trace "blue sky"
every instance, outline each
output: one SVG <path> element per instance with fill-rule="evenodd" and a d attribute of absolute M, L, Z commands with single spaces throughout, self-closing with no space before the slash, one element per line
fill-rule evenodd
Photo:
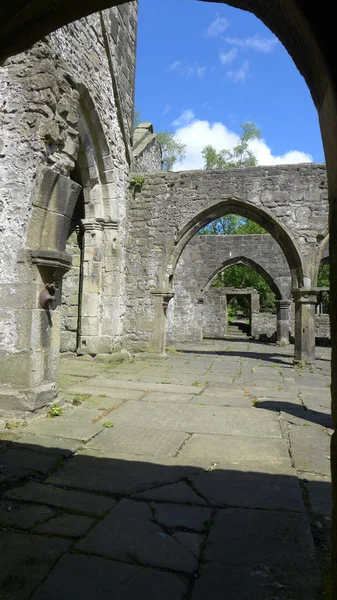
<path fill-rule="evenodd" d="M 210 143 L 218 149 L 233 147 L 241 133 L 240 123 L 251 120 L 260 128 L 263 139 L 252 147 L 258 158 L 259 164 L 269 164 L 303 162 L 324 162 L 324 158 L 316 110 L 305 82 L 285 49 L 273 34 L 253 15 L 225 5 L 191 0 L 139 0 L 139 13 L 136 78 L 136 107 L 140 112 L 142 119 L 153 123 L 155 131 L 171 130 L 187 145 L 186 159 L 177 169 L 202 168 L 201 148 Z"/>

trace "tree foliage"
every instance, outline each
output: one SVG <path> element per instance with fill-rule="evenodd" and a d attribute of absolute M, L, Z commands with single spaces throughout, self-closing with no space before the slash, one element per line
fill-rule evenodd
<path fill-rule="evenodd" d="M 234 214 L 229 214 L 225 216 L 215 220 L 203 228 L 199 232 L 200 235 L 238 235 L 261 234 L 267 233 L 267 231 L 261 226 L 255 222 L 247 218 Z"/>
<path fill-rule="evenodd" d="M 330 287 L 330 267 L 329 262 L 325 264 L 321 264 L 319 268 L 317 282 L 317 287 Z M 330 295 L 329 292 L 322 292 L 322 309 L 325 314 L 329 313 L 329 299 Z"/>
<path fill-rule="evenodd" d="M 229 267 L 217 275 L 217 276 L 212 285 L 215 287 L 230 287 L 243 288 L 250 287 L 255 289 L 260 295 L 260 308 L 261 312 L 276 312 L 275 299 L 275 295 L 263 277 L 253 269 L 243 264 L 238 264 Z M 247 300 L 238 296 L 238 303 L 243 309 L 248 305 Z"/>
<path fill-rule="evenodd" d="M 217 152 L 213 146 L 209 145 L 205 146 L 202 151 L 202 155 L 204 159 L 204 169 L 218 169 L 231 168 L 252 167 L 257 165 L 257 159 L 253 152 L 249 148 L 249 142 L 260 139 L 261 133 L 254 123 L 250 122 L 246 122 L 240 125 L 242 133 L 238 142 L 231 150 L 224 149 Z"/>
<path fill-rule="evenodd" d="M 168 132 L 170 131 L 166 130 L 165 131 L 157 133 L 157 139 L 161 145 L 162 153 L 162 164 L 163 170 L 167 171 L 171 171 L 176 163 L 181 163 L 185 156 L 186 150 L 186 145 L 179 141 L 173 132 Z"/>

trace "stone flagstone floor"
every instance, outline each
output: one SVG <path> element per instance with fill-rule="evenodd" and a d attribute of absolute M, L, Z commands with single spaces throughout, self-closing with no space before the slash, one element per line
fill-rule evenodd
<path fill-rule="evenodd" d="M 68 356 L 61 359 L 61 400 L 50 412 L 26 421 L 2 421 L 0 435 L 0 469 L 2 488 L 0 508 L 1 537 L 0 592 L 1 600 L 71 600 L 82 597 L 88 600 L 315 600 L 329 599 L 330 461 L 330 350 L 317 348 L 318 359 L 311 370 L 292 367 L 292 349 L 243 341 L 208 341 L 197 346 L 185 345 L 169 353 L 166 360 L 138 360 L 120 363 Z"/>

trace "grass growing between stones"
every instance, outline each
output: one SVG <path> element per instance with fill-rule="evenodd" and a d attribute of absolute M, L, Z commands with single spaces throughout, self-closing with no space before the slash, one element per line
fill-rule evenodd
<path fill-rule="evenodd" d="M 107 421 L 103 423 L 102 422 L 102 426 L 106 428 L 113 428 L 114 426 L 114 425 L 111 421 Z"/>
<path fill-rule="evenodd" d="M 50 418 L 58 417 L 62 416 L 63 412 L 61 407 L 57 405 L 52 405 L 49 410 L 47 414 L 47 417 Z"/>
<path fill-rule="evenodd" d="M 91 396 L 91 394 L 79 394 L 73 397 L 72 404 L 75 406 L 77 406 L 81 404 L 86 400 L 88 400 Z"/>
<path fill-rule="evenodd" d="M 27 426 L 27 421 L 6 421 L 5 425 L 5 429 L 10 430 L 14 430 L 18 428 Z"/>

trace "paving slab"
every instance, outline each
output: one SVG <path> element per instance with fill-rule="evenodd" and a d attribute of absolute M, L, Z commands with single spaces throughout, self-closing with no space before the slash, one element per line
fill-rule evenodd
<path fill-rule="evenodd" d="M 79 440 L 74 440 L 61 437 L 53 437 L 41 436 L 28 433 L 24 433 L 20 434 L 16 434 L 12 441 L 15 442 L 11 447 L 19 450 L 39 452 L 43 452 L 48 454 L 52 454 L 63 457 L 69 457 L 78 449 L 81 444 Z"/>
<path fill-rule="evenodd" d="M 102 424 L 99 422 L 96 423 L 92 421 L 101 413 L 99 411 L 79 406 L 70 408 L 60 417 L 48 418 L 42 418 L 27 426 L 27 431 L 35 435 L 57 437 L 86 441 L 102 429 Z"/>
<path fill-rule="evenodd" d="M 145 382 L 147 381 L 135 381 L 131 380 L 129 381 L 98 377 L 90 379 L 88 387 L 97 388 L 106 388 L 124 390 L 137 390 L 142 391 L 181 394 L 197 394 L 202 392 L 203 387 L 188 385 L 179 385 Z M 80 393 L 80 390 L 86 389 L 86 386 L 74 386 L 68 389 L 67 392 Z"/>
<path fill-rule="evenodd" d="M 223 462 L 237 464 L 255 465 L 259 467 L 266 465 L 286 465 L 286 469 L 290 464 L 290 460 L 287 448 L 286 441 L 281 439 L 269 439 L 245 436 L 221 435 L 214 435 L 194 434 L 186 443 L 180 451 L 179 457 L 189 461 L 199 457 L 212 462 Z"/>
<path fill-rule="evenodd" d="M 142 492 L 134 495 L 135 498 L 147 500 L 155 500 L 165 502 L 170 502 L 186 504 L 201 505 L 206 505 L 206 501 L 202 498 L 189 486 L 185 482 L 181 481 L 177 483 L 165 485 Z"/>
<path fill-rule="evenodd" d="M 165 504 L 158 504 L 152 501 L 150 505 L 154 512 L 154 518 L 157 523 L 169 528 L 177 528 L 181 527 L 187 529 L 202 531 L 207 527 L 207 523 L 211 515 L 211 510 L 207 508 L 191 506 L 184 506 L 177 504 L 173 504 L 169 503 Z"/>
<path fill-rule="evenodd" d="M 218 512 L 211 527 L 204 555 L 204 559 L 208 562 L 245 566 L 263 564 L 269 567 L 273 566 L 281 569 L 302 570 L 316 569 L 315 549 L 306 514 L 283 511 L 261 511 L 246 509 L 233 509 L 229 508 Z"/>
<path fill-rule="evenodd" d="M 186 404 L 190 402 L 194 398 L 200 396 L 193 394 L 175 393 L 165 392 L 167 393 L 161 392 L 146 392 L 141 396 L 142 401 L 155 402 L 166 402 L 171 403 Z"/>
<path fill-rule="evenodd" d="M 0 503 L 0 522 L 2 527 L 12 527 L 25 530 L 29 530 L 49 519 L 55 515 L 55 511 L 48 507 L 35 504 L 25 504 L 19 503 L 9 500 L 2 500 Z"/>
<path fill-rule="evenodd" d="M 194 585 L 191 600 L 239 600 L 320 600 L 323 595 L 318 571 L 305 570 L 300 573 L 288 568 L 284 570 L 274 567 L 259 564 L 246 567 L 238 567 L 231 565 L 208 564 L 202 566 L 200 574 Z"/>
<path fill-rule="evenodd" d="M 242 435 L 270 438 L 281 438 L 281 432 L 276 415 L 268 411 L 256 412 L 250 409 L 228 407 L 191 405 L 176 405 L 174 411 L 169 404 L 160 403 L 137 403 L 131 401 L 121 407 L 114 416 L 114 423 L 122 426 L 132 422 L 132 426 L 147 427 L 150 423 L 152 428 L 165 429 L 195 433 Z"/>
<path fill-rule="evenodd" d="M 80 385 L 76 386 L 76 391 L 74 391 L 72 387 L 66 390 L 68 398 L 74 397 L 78 397 L 83 406 L 90 408 L 107 408 L 115 405 L 124 400 L 140 400 L 144 395 L 144 391 L 128 389 L 117 389 L 109 387 L 97 387 L 88 384 L 86 385 Z M 85 397 L 89 395 L 91 397 Z"/>
<path fill-rule="evenodd" d="M 0 540 L 0 554 L 2 558 L 0 562 L 0 581 L 1 597 L 5 600 L 26 600 L 34 590 L 39 583 L 43 580 L 59 558 L 66 552 L 69 546 L 69 541 L 62 539 L 48 538 L 46 537 L 3 531 Z"/>
<path fill-rule="evenodd" d="M 176 540 L 184 546 L 198 559 L 200 555 L 201 548 L 204 542 L 204 536 L 199 534 L 190 532 L 179 531 L 175 533 L 174 532 L 173 536 Z"/>
<path fill-rule="evenodd" d="M 29 482 L 22 485 L 18 486 L 8 491 L 4 494 L 6 498 L 40 503 L 80 513 L 85 513 L 89 515 L 101 516 L 117 503 L 114 499 L 105 497 L 101 495 L 89 493 L 83 493 L 78 491 L 62 489 L 51 485 L 43 484 L 33 482 Z"/>
<path fill-rule="evenodd" d="M 214 507 L 241 507 L 267 509 L 285 509 L 297 511 L 305 511 L 299 483 L 295 471 L 288 462 L 283 461 L 277 468 L 264 465 L 259 471 L 257 466 L 252 465 L 250 469 L 242 467 L 218 463 L 214 470 L 191 477 L 191 481 L 195 490 Z"/>
<path fill-rule="evenodd" d="M 194 555 L 171 535 L 167 533 L 159 526 L 152 521 L 153 517 L 151 509 L 148 503 L 125 499 L 120 501 L 115 508 L 80 541 L 75 545 L 75 549 L 129 562 L 135 561 L 140 564 L 172 569 L 192 574 L 197 568 L 197 561 Z"/>
<path fill-rule="evenodd" d="M 310 446 L 310 443 L 304 445 L 294 442 L 291 447 L 291 453 L 295 468 L 297 471 L 314 473 L 330 476 L 331 472 L 330 453 L 328 450 L 321 450 Z"/>
<path fill-rule="evenodd" d="M 183 581 L 174 574 L 141 567 L 137 565 L 118 563 L 93 556 L 88 556 L 73 554 L 63 556 L 46 580 L 38 588 L 30 600 L 72 600 L 83 597 L 87 600 L 107 600 L 113 597 L 113 600 L 161 600 L 183 600 L 186 593 L 186 587 Z"/>
<path fill-rule="evenodd" d="M 280 415 L 280 419 L 286 421 L 295 425 L 304 426 L 304 427 L 311 426 L 311 424 L 316 424 L 328 429 L 332 429 L 332 419 L 331 414 L 327 414 L 311 410 L 307 410 L 304 408 L 296 408 L 292 406 L 288 406 L 281 411 Z"/>
<path fill-rule="evenodd" d="M 35 528 L 36 533 L 48 534 L 67 537 L 79 538 L 86 534 L 89 529 L 96 523 L 95 519 L 84 516 L 72 514 L 60 514 Z"/>
<path fill-rule="evenodd" d="M 209 461 L 199 458 L 185 460 L 179 456 L 176 458 L 156 457 L 155 462 L 148 456 L 136 456 L 127 454 L 103 452 L 92 449 L 88 449 L 79 453 L 57 472 L 52 474 L 46 481 L 52 484 L 119 495 L 133 494 L 154 488 L 161 484 L 169 484 L 186 478 L 207 468 Z"/>
<path fill-rule="evenodd" d="M 307 490 L 311 510 L 314 514 L 319 515 L 331 516 L 332 508 L 332 493 L 331 478 L 313 473 L 305 473 L 299 475 L 300 479 Z"/>
<path fill-rule="evenodd" d="M 87 444 L 86 448 L 91 448 L 104 451 L 118 452 L 136 455 L 169 456 L 175 456 L 181 446 L 188 438 L 188 434 L 182 432 L 136 427 L 116 426 L 118 427 L 108 428 L 99 433 Z"/>
<path fill-rule="evenodd" d="M 0 453 L 0 470 L 6 474 L 13 475 L 19 477 L 23 477 L 35 474 L 48 474 L 53 467 L 57 458 L 54 453 L 52 454 L 48 454 L 44 452 L 36 452 L 23 449 L 17 449 L 16 445 L 15 447 L 9 448 Z"/>

